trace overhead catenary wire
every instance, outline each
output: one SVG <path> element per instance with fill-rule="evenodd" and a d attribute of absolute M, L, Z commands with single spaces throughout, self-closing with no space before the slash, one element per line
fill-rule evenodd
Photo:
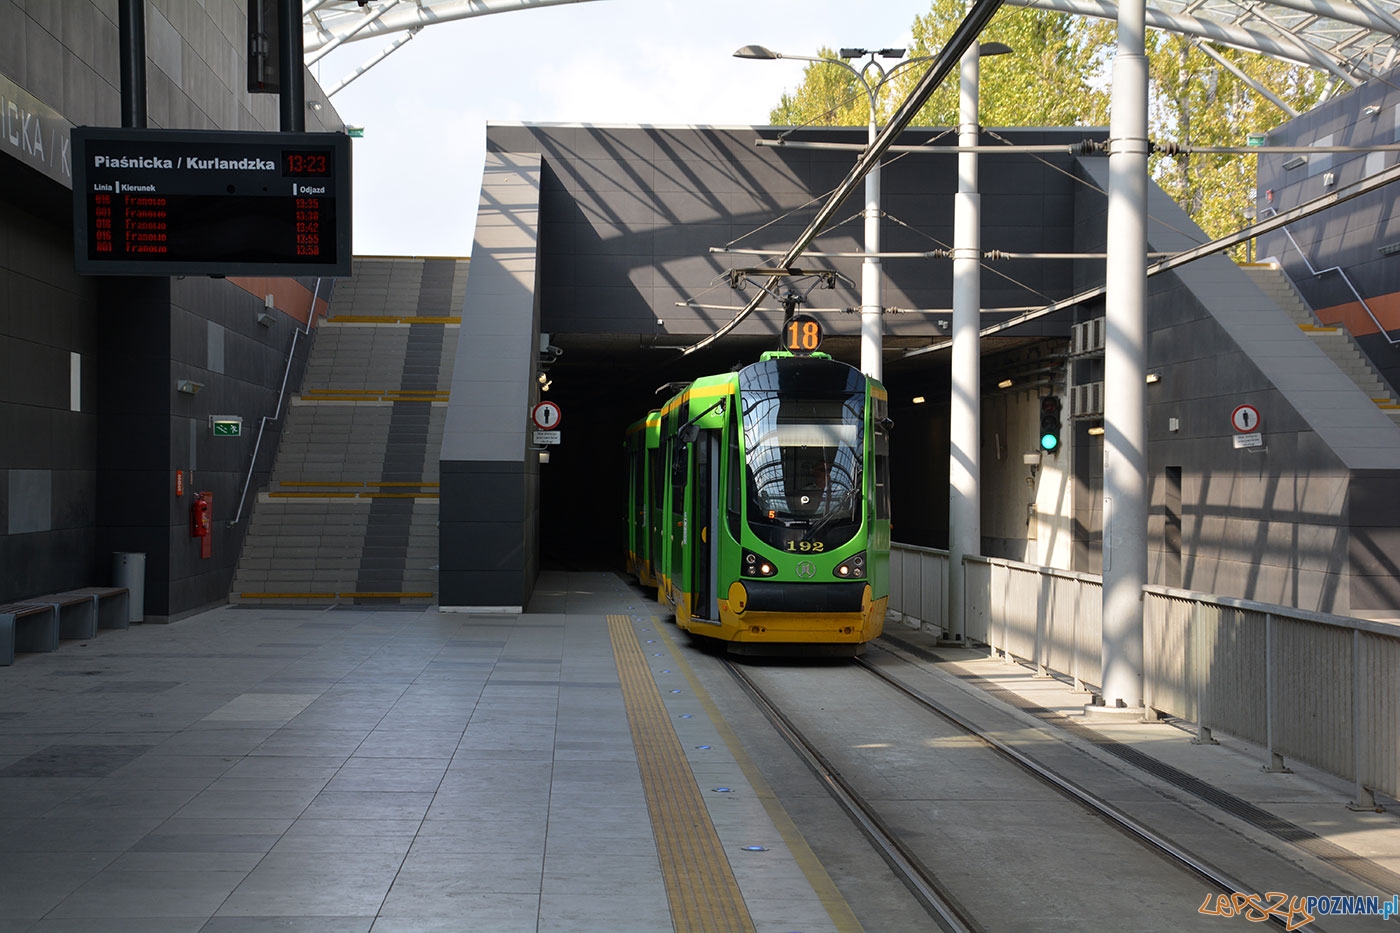
<path fill-rule="evenodd" d="M 865 177 L 898 135 L 912 120 L 934 91 L 960 61 L 963 52 L 970 47 L 1003 3 L 1003 0 L 977 0 L 928 69 L 885 127 L 857 160 L 855 165 L 777 265 L 781 267 L 790 266 L 824 227 L 841 203 Z M 686 348 L 681 355 L 688 355 L 709 346 L 736 328 L 762 301 L 764 293 L 760 290 L 741 312 L 711 335 Z M 765 287 L 772 288 L 778 279 L 772 276 Z"/>

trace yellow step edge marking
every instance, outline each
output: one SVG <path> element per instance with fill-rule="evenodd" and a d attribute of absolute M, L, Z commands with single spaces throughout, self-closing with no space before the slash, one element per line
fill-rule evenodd
<path fill-rule="evenodd" d="M 312 481 L 278 481 L 280 486 L 287 487 L 295 486 L 296 487 L 353 487 L 358 488 L 367 485 L 363 482 L 337 481 L 314 482 Z"/>
<path fill-rule="evenodd" d="M 351 492 L 325 491 L 275 491 L 266 493 L 269 497 L 288 498 L 355 498 L 362 494 Z"/>
<path fill-rule="evenodd" d="M 382 482 L 368 481 L 363 485 L 369 486 L 382 487 L 429 487 L 436 488 L 440 486 L 440 482 L 417 482 L 386 481 Z"/>
<path fill-rule="evenodd" d="M 327 318 L 327 323 L 354 324 L 373 324 L 377 323 L 400 324 L 427 323 L 432 324 L 460 324 L 461 316 L 374 315 L 335 315 Z"/>
<path fill-rule="evenodd" d="M 437 492 L 422 491 L 418 492 L 362 492 L 328 491 L 273 491 L 265 494 L 271 498 L 335 499 L 367 499 L 380 498 L 439 499 L 441 494 Z"/>
<path fill-rule="evenodd" d="M 743 745 L 700 682 L 676 642 L 677 629 L 667 621 L 655 616 L 650 621 L 671 655 L 676 669 L 682 673 L 734 760 L 757 795 L 767 814 L 832 921 L 837 933 L 862 933 L 863 927 L 816 855 L 811 849 L 759 769 L 745 752 Z"/>
<path fill-rule="evenodd" d="M 718 933 L 738 933 L 755 929 L 730 865 L 654 681 L 627 615 L 607 615 L 607 619 L 626 710 L 636 751 L 674 926 L 677 931 L 714 931 Z"/>
<path fill-rule="evenodd" d="M 338 595 L 334 593 L 300 592 L 245 592 L 237 594 L 241 598 L 253 599 L 258 598 L 273 598 L 280 599 L 295 598 L 318 599 L 333 599 Z"/>
<path fill-rule="evenodd" d="M 430 592 L 272 592 L 244 592 L 237 595 L 241 598 L 252 599 L 281 599 L 296 598 L 319 599 L 356 598 L 433 598 L 434 594 Z"/>
<path fill-rule="evenodd" d="M 1337 334 L 1342 332 L 1341 328 L 1332 326 L 1305 324 L 1298 324 L 1299 328 L 1305 331 L 1317 333 Z"/>

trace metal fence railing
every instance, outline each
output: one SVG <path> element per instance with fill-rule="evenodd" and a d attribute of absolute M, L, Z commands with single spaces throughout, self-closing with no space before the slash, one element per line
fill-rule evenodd
<path fill-rule="evenodd" d="M 1144 587 L 1144 704 L 1151 711 L 1196 723 L 1199 740 L 1209 742 L 1217 729 L 1263 747 L 1268 770 L 1282 770 L 1285 757 L 1352 780 L 1356 786 L 1355 807 L 1374 808 L 1373 790 L 1400 797 L 1400 626 L 1152 585 Z M 986 644 L 994 653 L 1032 663 L 1040 670 L 1070 677 L 1079 690 L 1097 683 L 1101 669 L 1101 577 L 980 556 L 964 560 L 967 639 Z M 892 547 L 890 609 L 907 620 L 946 630 L 948 552 L 897 544 Z"/>

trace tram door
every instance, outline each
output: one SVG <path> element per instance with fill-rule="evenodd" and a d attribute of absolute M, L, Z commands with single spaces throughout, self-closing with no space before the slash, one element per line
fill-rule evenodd
<path fill-rule="evenodd" d="M 718 517 L 716 509 L 718 500 L 716 493 L 719 485 L 720 443 L 720 431 L 711 429 L 702 431 L 692 446 L 693 455 L 691 521 L 690 525 L 695 531 L 691 550 L 692 558 L 690 573 L 693 589 L 692 618 L 713 621 L 717 620 L 714 595 L 716 587 L 717 562 L 716 558 Z"/>

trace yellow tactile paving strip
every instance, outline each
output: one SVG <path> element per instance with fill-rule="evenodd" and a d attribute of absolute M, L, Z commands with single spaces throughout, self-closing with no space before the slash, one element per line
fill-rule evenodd
<path fill-rule="evenodd" d="M 279 490 L 266 493 L 268 498 L 319 499 L 338 498 L 342 499 L 365 498 L 413 498 L 440 499 L 439 482 L 358 481 L 279 481 Z M 385 489 L 407 489 L 416 491 L 382 491 Z M 376 488 L 381 491 L 357 491 Z"/>
<path fill-rule="evenodd" d="M 738 933 L 755 929 L 726 856 L 628 618 L 622 615 L 608 615 L 609 630 L 657 847 L 674 926 L 677 933 Z"/>

